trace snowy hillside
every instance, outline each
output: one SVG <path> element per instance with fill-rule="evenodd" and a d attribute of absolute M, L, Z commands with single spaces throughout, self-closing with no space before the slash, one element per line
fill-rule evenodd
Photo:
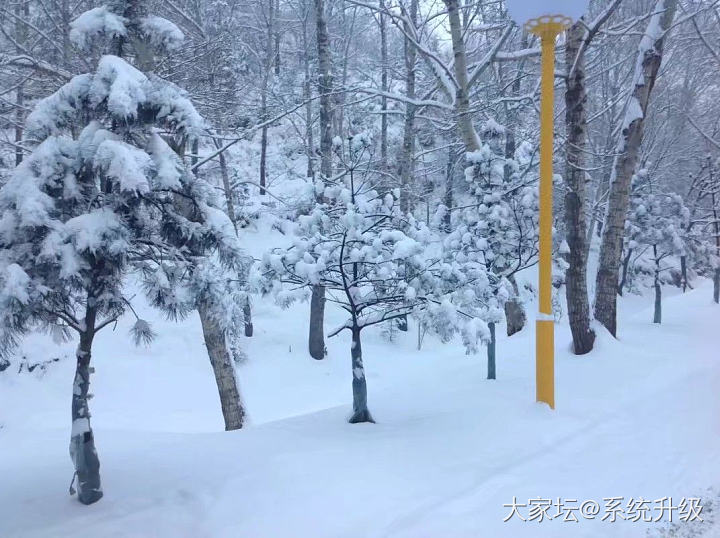
<path fill-rule="evenodd" d="M 665 301 L 666 321 L 661 327 L 650 324 L 649 300 L 634 297 L 623 303 L 625 314 L 620 342 L 602 334 L 594 352 L 584 358 L 558 351 L 556 412 L 534 402 L 534 363 L 530 330 L 499 342 L 498 380 L 486 381 L 484 359 L 465 355 L 460 344 L 442 345 L 430 338 L 418 353 L 413 329 L 396 343 L 386 343 L 377 331 L 369 334 L 366 350 L 370 407 L 378 424 L 350 425 L 350 369 L 347 336 L 329 339 L 329 359 L 314 362 L 305 351 L 306 304 L 283 311 L 266 302 L 256 303 L 256 336 L 247 341 L 248 360 L 237 368 L 252 425 L 240 431 L 223 433 L 216 390 L 196 317 L 180 325 L 158 323 L 159 338 L 147 351 L 133 348 L 126 337 L 128 319 L 98 339 L 93 420 L 106 490 L 104 502 L 85 508 L 66 494 L 73 468 L 67 453 L 68 393 L 75 365 L 65 355 L 44 373 L 0 374 L 0 537 L 65 537 L 81 528 L 90 536 L 143 537 L 334 537 L 643 536 L 650 523 L 596 520 L 523 522 L 516 516 L 504 523 L 514 496 L 525 505 L 532 498 L 595 500 L 603 507 L 605 497 L 664 498 L 703 497 L 720 482 L 720 445 L 717 441 L 720 410 L 720 367 L 714 335 L 720 321 L 720 311 L 708 302 L 708 285 Z M 23 348 L 30 359 L 55 357 L 55 346 L 37 336 Z M 558 348 L 569 346 L 569 332 L 563 324 L 558 332 Z"/>

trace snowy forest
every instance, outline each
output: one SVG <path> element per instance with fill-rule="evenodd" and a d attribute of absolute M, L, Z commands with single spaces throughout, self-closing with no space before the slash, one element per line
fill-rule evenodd
<path fill-rule="evenodd" d="M 552 254 L 552 318 L 555 323 L 557 410 L 535 403 L 535 324 L 538 314 L 541 40 L 514 20 L 510 0 L 5 0 L 0 3 L 0 536 L 239 537 L 378 537 L 579 536 L 652 536 L 720 536 L 720 480 L 718 327 L 720 318 L 720 0 L 591 0 L 585 14 L 560 34 L 555 44 Z M 564 505 L 593 499 L 603 508 L 620 495 L 623 518 L 589 517 L 581 508 L 573 524 Z M 670 520 L 657 503 L 669 498 Z M 636 514 L 648 502 L 649 518 Z"/>

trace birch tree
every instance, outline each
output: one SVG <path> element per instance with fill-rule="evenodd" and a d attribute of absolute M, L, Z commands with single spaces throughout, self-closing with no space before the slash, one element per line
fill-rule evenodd
<path fill-rule="evenodd" d="M 599 265 L 596 282 L 594 314 L 596 319 L 615 337 L 617 333 L 617 295 L 625 220 L 628 207 L 631 181 L 636 168 L 643 137 L 643 128 L 649 109 L 650 99 L 660 68 L 667 33 L 672 24 L 677 6 L 677 0 L 658 0 L 654 5 L 646 30 L 638 46 L 636 65 L 631 83 L 632 87 L 630 96 L 626 103 L 621 133 L 611 174 L 608 203 L 600 250 Z"/>

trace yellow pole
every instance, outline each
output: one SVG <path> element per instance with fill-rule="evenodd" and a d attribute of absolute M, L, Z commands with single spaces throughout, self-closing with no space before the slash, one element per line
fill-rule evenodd
<path fill-rule="evenodd" d="M 541 38 L 542 48 L 542 60 L 540 132 L 539 239 L 539 314 L 536 323 L 536 401 L 547 403 L 551 408 L 555 409 L 554 380 L 554 321 L 552 311 L 552 238 L 553 212 L 553 154 L 555 42 L 557 35 L 567 27 L 566 21 L 554 18 L 549 21 L 532 21 L 527 25 L 530 30 Z"/>

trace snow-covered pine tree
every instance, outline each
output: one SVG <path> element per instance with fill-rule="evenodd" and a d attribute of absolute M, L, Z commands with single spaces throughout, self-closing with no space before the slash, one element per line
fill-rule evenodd
<path fill-rule="evenodd" d="M 339 175 L 336 182 L 324 188 L 322 200 L 309 215 L 300 217 L 292 247 L 267 252 L 254 271 L 254 283 L 263 293 L 273 293 L 280 304 L 286 306 L 299 299 L 308 299 L 313 286 L 325 286 L 329 302 L 340 306 L 348 315 L 347 321 L 329 334 L 333 336 L 345 330 L 351 331 L 353 409 L 349 423 L 373 422 L 367 403 L 367 391 L 360 333 L 366 328 L 405 317 L 420 308 L 426 309 L 425 319 L 444 339 L 461 330 L 467 346 L 474 346 L 479 337 L 485 335 L 484 324 L 461 314 L 443 297 L 446 288 L 453 287 L 462 277 L 454 263 L 441 263 L 438 257 L 428 256 L 432 236 L 428 228 L 400 211 L 398 197 L 391 194 L 381 195 L 373 186 L 381 180 L 373 171 L 371 160 L 365 158 L 369 145 L 368 137 L 362 134 L 349 138 L 347 151 L 339 157 L 346 171 Z"/>
<path fill-rule="evenodd" d="M 27 331 L 41 329 L 79 336 L 76 371 L 72 394 L 72 425 L 70 453 L 76 471 L 78 499 L 86 505 L 97 501 L 103 496 L 88 402 L 93 340 L 99 332 L 119 318 L 131 304 L 123 290 L 129 274 L 136 273 L 151 303 L 175 319 L 205 304 L 219 287 L 226 296 L 229 283 L 208 260 L 211 255 L 222 266 L 236 271 L 241 252 L 230 221 L 216 204 L 211 186 L 187 172 L 176 151 L 190 137 L 199 135 L 204 123 L 182 89 L 130 64 L 146 65 L 152 47 L 172 47 L 179 37 L 177 28 L 165 19 L 145 15 L 139 0 L 91 9 L 74 21 L 71 37 L 78 45 L 85 45 L 104 33 L 114 36 L 113 49 L 128 55 L 128 61 L 116 55 L 101 56 L 95 72 L 76 76 L 50 96 L 39 102 L 26 121 L 26 136 L 38 143 L 0 192 L 0 350 L 7 353 Z M 138 319 L 132 332 L 137 341 L 149 340 L 153 334 L 146 321 Z M 227 301 L 212 307 L 222 320 L 223 311 Z"/>
<path fill-rule="evenodd" d="M 670 281 L 669 272 L 673 268 L 680 272 L 679 261 L 687 252 L 684 236 L 689 218 L 689 212 L 685 206 L 682 197 L 674 193 L 657 193 L 653 183 L 646 170 L 640 170 L 635 176 L 626 226 L 627 247 L 630 252 L 634 251 L 638 254 L 634 266 L 636 277 L 648 276 L 655 293 L 653 322 L 659 324 L 662 320 L 662 284 Z"/>
<path fill-rule="evenodd" d="M 519 168 L 518 163 L 504 157 L 500 142 L 502 127 L 494 122 L 489 122 L 483 129 L 483 143 L 477 151 L 467 153 L 466 158 L 469 165 L 465 171 L 465 178 L 469 186 L 470 202 L 457 217 L 455 229 L 445 238 L 445 254 L 448 259 L 455 259 L 465 273 L 466 293 L 455 294 L 458 307 L 471 315 L 480 317 L 487 323 L 490 334 L 487 350 L 488 379 L 496 379 L 496 324 L 502 320 L 504 303 L 515 293 L 510 279 L 519 271 L 535 263 L 537 255 L 537 241 L 534 233 L 537 210 L 537 197 L 533 189 L 515 185 Z M 505 181 L 507 168 L 511 171 L 509 183 Z"/>

